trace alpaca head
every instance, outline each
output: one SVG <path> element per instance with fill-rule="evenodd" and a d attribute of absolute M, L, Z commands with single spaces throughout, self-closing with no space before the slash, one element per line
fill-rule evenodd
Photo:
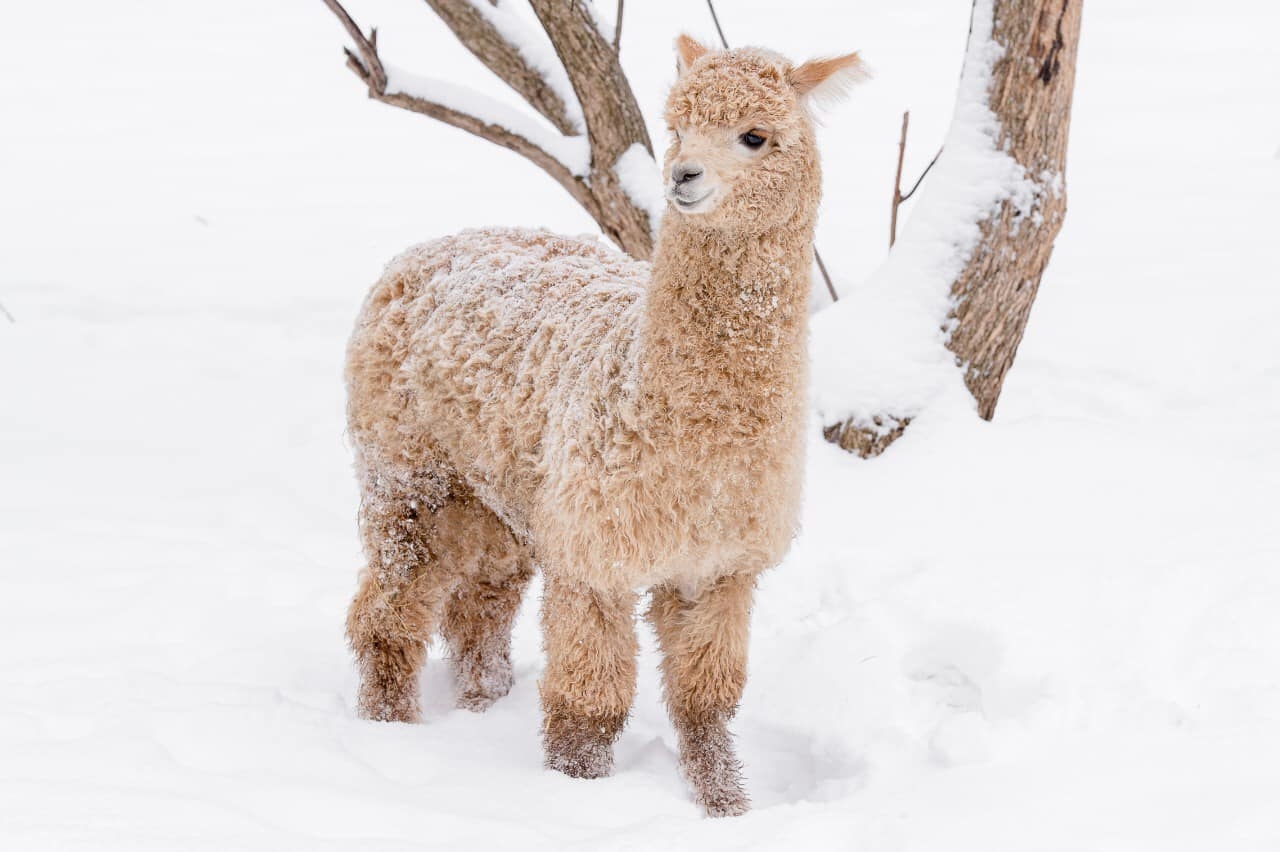
<path fill-rule="evenodd" d="M 684 34 L 677 41 L 680 75 L 669 95 L 665 116 L 673 137 L 665 159 L 666 194 L 674 215 L 710 228 L 764 230 L 793 222 L 813 220 L 819 197 L 819 168 L 810 109 L 811 102 L 841 95 L 850 84 L 866 77 L 866 71 L 856 54 L 795 64 L 775 53 L 755 47 L 714 52 Z"/>

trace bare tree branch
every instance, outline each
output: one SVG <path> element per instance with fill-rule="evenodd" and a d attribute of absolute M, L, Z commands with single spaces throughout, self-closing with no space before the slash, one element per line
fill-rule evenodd
<path fill-rule="evenodd" d="M 613 45 L 615 54 L 620 54 L 620 44 L 622 32 L 622 28 L 624 8 L 624 0 L 618 0 L 617 6 L 614 39 Z"/>
<path fill-rule="evenodd" d="M 534 109 L 565 135 L 577 135 L 582 131 L 572 119 L 566 104 L 540 71 L 532 67 L 519 49 L 505 38 L 488 18 L 469 0 L 425 0 L 465 47 L 496 75 L 515 91 Z"/>
<path fill-rule="evenodd" d="M 713 5 L 712 0 L 707 0 L 707 5 L 709 10 L 722 45 L 727 51 L 729 48 L 728 41 L 721 26 L 718 16 Z"/>
<path fill-rule="evenodd" d="M 921 173 L 910 190 L 904 194 L 901 190 L 901 177 L 902 173 L 909 118 L 909 111 L 904 112 L 897 167 L 894 183 L 894 193 L 892 203 L 891 215 L 890 248 L 895 245 L 898 214 L 899 206 L 911 197 L 921 185 L 924 179 L 936 163 L 944 148 L 940 147 L 934 157 Z"/>
<path fill-rule="evenodd" d="M 530 0 L 531 5 L 547 33 L 568 75 L 582 108 L 593 151 L 615 160 L 634 143 L 640 142 L 651 155 L 653 150 L 641 112 L 612 46 L 597 29 L 592 12 L 583 0 Z"/>
<path fill-rule="evenodd" d="M 486 121 L 476 116 L 421 97 L 400 92 L 390 92 L 373 96 L 376 100 L 433 118 L 518 153 L 548 173 L 577 198 L 582 182 L 558 159 L 529 139 L 501 125 Z"/>
<path fill-rule="evenodd" d="M 356 44 L 361 58 L 357 58 L 350 50 L 345 50 L 349 67 L 353 62 L 363 67 L 364 73 L 360 75 L 367 83 L 371 91 L 381 93 L 385 91 L 387 79 L 376 49 L 376 29 L 372 31 L 372 37 L 367 39 L 354 21 L 337 0 L 324 0 L 325 4 L 340 20 Z"/>
<path fill-rule="evenodd" d="M 814 251 L 814 257 L 824 281 L 829 294 L 834 302 L 838 301 L 839 297 L 832 284 L 831 279 L 819 252 L 818 252 L 815 244 Z"/>
<path fill-rule="evenodd" d="M 905 201 L 911 198 L 920 186 L 929 172 L 937 162 L 943 150 L 942 146 L 922 172 L 913 186 L 909 191 L 901 196 L 901 201 Z"/>
<path fill-rule="evenodd" d="M 896 170 L 893 189 L 889 244 L 891 249 L 896 241 L 896 231 L 899 207 L 903 199 L 901 191 L 901 179 L 909 121 L 909 111 L 904 111 Z"/>
<path fill-rule="evenodd" d="M 370 97 L 378 101 L 427 116 L 470 133 L 521 155 L 550 175 L 580 203 L 588 207 L 591 201 L 589 188 L 558 159 L 528 138 L 501 125 L 428 99 L 402 92 L 389 92 L 386 71 L 376 49 L 376 31 L 368 40 L 337 0 L 324 0 L 325 4 L 337 15 L 356 42 L 359 56 L 349 48 L 344 48 L 348 66 L 368 87 Z"/>
<path fill-rule="evenodd" d="M 324 0 L 355 42 L 355 50 L 344 48 L 348 66 L 367 87 L 372 99 L 427 116 L 518 153 L 550 175 L 591 215 L 607 236 L 633 257 L 647 260 L 652 253 L 653 235 L 648 213 L 636 205 L 622 187 L 614 169 L 619 157 L 637 143 L 652 152 L 643 119 L 611 45 L 602 37 L 582 0 L 539 0 L 534 6 L 569 80 L 584 107 L 583 112 L 591 158 L 587 174 L 577 174 L 532 136 L 499 122 L 444 104 L 424 94 L 390 90 L 387 71 L 378 54 L 375 29 L 367 38 L 337 0 Z M 503 38 L 495 26 L 473 7 L 474 18 L 466 18 L 461 0 L 428 0 L 432 7 L 448 10 L 440 15 L 463 42 L 491 68 L 556 126 L 574 128 L 567 106 L 556 96 L 555 102 L 548 99 L 546 81 L 509 42 L 502 48 L 492 40 Z M 456 29 L 444 15 L 455 12 Z M 563 135 L 570 140 L 583 134 L 576 132 Z"/>

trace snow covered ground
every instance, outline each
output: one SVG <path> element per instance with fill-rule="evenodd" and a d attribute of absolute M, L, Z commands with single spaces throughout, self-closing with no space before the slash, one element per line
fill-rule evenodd
<path fill-rule="evenodd" d="M 0 323 L 0 849 L 457 849 L 1274 850 L 1280 847 L 1280 349 L 1280 181 L 1276 11 L 1271 2 L 1089 2 L 1085 13 L 1068 178 L 1070 212 L 993 424 L 945 403 L 926 411 L 884 457 L 865 463 L 813 441 L 804 532 L 787 562 L 764 581 L 754 623 L 751 679 L 736 728 L 756 809 L 741 820 L 703 820 L 678 777 L 647 627 L 639 698 L 610 780 L 578 782 L 540 769 L 536 681 L 541 665 L 532 595 L 516 630 L 516 689 L 483 717 L 453 709 L 448 669 L 435 655 L 424 678 L 425 724 L 403 727 L 357 721 L 341 621 L 360 560 L 340 382 L 342 348 L 357 305 L 384 261 L 407 244 L 473 224 L 538 224 L 575 233 L 592 227 L 560 189 L 522 160 L 419 117 L 368 102 L 341 61 L 342 30 L 319 2 L 184 4 L 9 3 L 0 58 L 0 301 L 16 321 Z M 967 25 L 968 3 L 925 0 L 772 3 L 725 1 L 719 7 L 730 40 L 767 44 L 797 57 L 861 48 L 878 77 L 825 119 L 826 201 L 818 242 L 843 291 L 854 292 L 883 260 L 900 110 L 913 110 L 906 174 L 917 175 L 947 130 Z M 352 13 L 379 28 L 384 55 L 404 69 L 479 84 L 484 75 L 419 2 L 352 0 Z M 676 30 L 714 36 L 701 3 L 649 0 L 628 5 L 623 55 L 655 130 Z"/>

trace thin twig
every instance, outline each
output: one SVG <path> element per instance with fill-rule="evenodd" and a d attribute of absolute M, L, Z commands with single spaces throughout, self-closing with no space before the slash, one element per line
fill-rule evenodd
<path fill-rule="evenodd" d="M 906 201 L 914 194 L 921 184 L 925 177 L 936 163 L 943 151 L 943 147 L 940 147 L 938 151 L 930 162 L 923 171 L 910 191 L 902 195 L 901 200 Z"/>
<path fill-rule="evenodd" d="M 825 285 L 834 302 L 838 301 L 838 295 L 833 285 L 824 263 L 818 250 L 815 243 L 814 250 L 814 256 L 824 280 Z"/>
<path fill-rule="evenodd" d="M 0 313 L 3 313 L 6 318 L 8 319 L 11 324 L 16 324 L 16 320 L 12 314 L 5 307 L 1 302 L 0 305 Z"/>
<path fill-rule="evenodd" d="M 618 0 L 617 7 L 614 41 L 613 45 L 615 53 L 620 55 L 620 44 L 622 31 L 624 8 L 624 0 Z"/>
<path fill-rule="evenodd" d="M 830 277 L 820 254 L 815 245 L 814 252 L 814 257 L 820 271 L 827 289 L 832 299 L 833 303 L 839 300 L 838 294 L 834 288 Z"/>
<path fill-rule="evenodd" d="M 937 162 L 943 150 L 942 146 L 919 176 L 910 190 L 904 194 L 901 190 L 901 177 L 903 166 L 909 118 L 909 111 L 904 112 L 897 167 L 894 184 L 894 190 L 891 214 L 890 249 L 896 241 L 896 230 L 899 208 L 901 204 L 913 196 L 929 172 Z"/>
<path fill-rule="evenodd" d="M 707 4 L 719 37 L 722 43 L 723 49 L 729 50 L 729 45 L 722 28 L 714 7 L 712 0 L 707 0 Z"/>
<path fill-rule="evenodd" d="M 359 60 L 347 49 L 348 64 L 355 62 L 364 66 L 366 81 L 372 90 L 380 94 L 385 93 L 387 78 L 376 48 L 376 29 L 372 31 L 372 38 L 366 38 L 360 28 L 337 0 L 324 0 L 325 5 L 337 16 L 355 42 L 361 58 Z"/>
<path fill-rule="evenodd" d="M 838 296 L 825 265 L 815 243 L 814 248 L 814 257 L 827 289 L 834 303 L 838 300 Z M 707 0 L 707 5 L 724 50 L 729 50 L 729 45 L 722 28 L 712 0 Z"/>
<path fill-rule="evenodd" d="M 900 138 L 899 151 L 893 189 L 891 212 L 890 235 L 889 244 L 891 249 L 896 241 L 896 230 L 899 207 L 902 201 L 901 186 L 901 179 L 909 121 L 909 111 L 904 111 Z"/>

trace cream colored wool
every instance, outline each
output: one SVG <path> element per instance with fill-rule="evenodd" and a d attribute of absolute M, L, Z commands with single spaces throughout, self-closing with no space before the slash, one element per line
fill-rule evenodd
<path fill-rule="evenodd" d="M 667 102 L 666 121 L 677 132 L 665 164 L 697 158 L 715 205 L 697 213 L 667 212 L 651 268 L 590 240 L 517 229 L 470 230 L 412 248 L 392 262 L 364 304 L 348 353 L 349 420 L 362 488 L 362 526 L 369 563 L 348 619 L 348 632 L 361 668 L 361 713 L 370 718 L 410 721 L 417 717 L 416 677 L 425 640 L 441 630 L 455 659 L 464 705 L 481 709 L 510 687 L 509 630 L 523 588 L 535 563 L 547 577 L 542 619 L 548 663 L 541 685 L 547 765 L 580 777 L 606 774 L 634 692 L 636 590 L 654 588 L 650 612 L 665 655 L 663 686 L 681 741 L 682 765 L 698 801 L 712 814 L 740 813 L 747 807 L 726 727 L 745 683 L 747 632 L 754 577 L 782 558 L 796 529 L 804 447 L 807 301 L 820 170 L 805 95 L 840 72 L 858 69 L 855 56 L 795 67 L 775 54 L 753 48 L 714 54 L 685 39 L 678 44 L 684 69 Z M 758 153 L 741 147 L 741 134 L 758 130 L 769 142 Z"/>

